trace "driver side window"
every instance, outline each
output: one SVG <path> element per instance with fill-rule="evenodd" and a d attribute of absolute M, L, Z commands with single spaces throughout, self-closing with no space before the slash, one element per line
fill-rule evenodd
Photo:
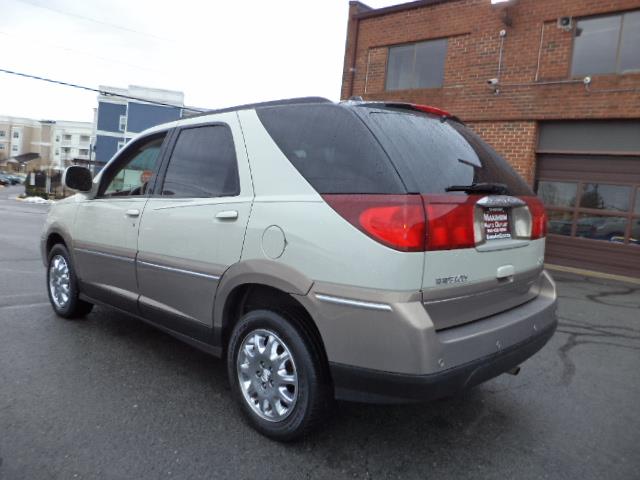
<path fill-rule="evenodd" d="M 101 197 L 137 196 L 145 195 L 150 181 L 157 167 L 160 152 L 166 133 L 161 134 L 145 142 L 130 146 L 126 152 L 125 150 L 123 163 L 116 167 L 113 173 L 106 178 Z"/>

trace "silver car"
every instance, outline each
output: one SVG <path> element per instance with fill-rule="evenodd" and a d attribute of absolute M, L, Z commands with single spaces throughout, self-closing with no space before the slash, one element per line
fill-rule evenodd
<path fill-rule="evenodd" d="M 251 426 L 277 440 L 291 440 L 307 433 L 328 413 L 334 399 L 382 403 L 424 401 L 444 396 L 513 370 L 547 343 L 556 328 L 556 296 L 554 283 L 543 267 L 547 218 L 541 203 L 509 165 L 463 123 L 438 108 L 410 104 L 357 102 L 334 103 L 316 97 L 236 107 L 155 127 L 137 135 L 92 179 L 89 170 L 71 166 L 65 173 L 65 185 L 79 193 L 52 206 L 42 237 L 42 254 L 47 267 L 47 286 L 52 306 L 61 318 L 86 316 L 95 304 L 107 305 L 133 315 L 202 350 L 226 359 L 232 392 Z"/>

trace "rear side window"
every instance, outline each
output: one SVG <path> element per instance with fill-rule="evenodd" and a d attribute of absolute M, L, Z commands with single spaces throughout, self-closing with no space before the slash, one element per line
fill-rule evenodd
<path fill-rule="evenodd" d="M 231 130 L 225 126 L 217 125 L 189 128 L 181 130 L 170 158 L 162 190 L 162 196 L 203 198 L 208 197 L 235 196 L 240 192 L 236 155 Z"/>
<path fill-rule="evenodd" d="M 352 112 L 346 108 L 336 105 L 294 105 L 290 106 L 266 107 L 257 109 L 258 116 L 268 132 L 280 149 L 293 165 L 319 194 L 355 193 L 372 194 L 398 194 L 406 191 L 397 173 L 378 143 L 362 121 Z"/>
<path fill-rule="evenodd" d="M 399 172 L 408 189 L 413 193 L 437 194 L 446 192 L 447 187 L 455 185 L 470 185 L 474 183 L 504 183 L 511 195 L 534 195 L 531 189 L 509 164 L 476 134 L 463 124 L 416 112 L 387 108 L 356 107 L 377 137 Z"/>

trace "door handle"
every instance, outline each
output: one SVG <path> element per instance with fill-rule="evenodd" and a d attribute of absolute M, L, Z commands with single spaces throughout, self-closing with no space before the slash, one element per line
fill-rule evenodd
<path fill-rule="evenodd" d="M 125 212 L 125 214 L 126 216 L 131 217 L 138 217 L 140 214 L 140 210 L 136 209 L 130 209 Z"/>
<path fill-rule="evenodd" d="M 225 211 L 222 211 L 217 213 L 215 216 L 216 219 L 227 220 L 234 220 L 238 218 L 238 211 L 234 210 L 229 210 Z"/>

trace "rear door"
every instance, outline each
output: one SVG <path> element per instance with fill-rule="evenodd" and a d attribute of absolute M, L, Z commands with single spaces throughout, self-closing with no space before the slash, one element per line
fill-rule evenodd
<path fill-rule="evenodd" d="M 544 238 L 530 239 L 531 228 L 543 214 L 531 189 L 502 158 L 467 127 L 457 121 L 400 108 L 373 108 L 369 106 L 356 108 L 389 155 L 410 192 L 422 194 L 427 218 L 427 246 L 422 284 L 425 305 L 438 329 L 448 328 L 507 310 L 534 298 L 538 293 L 536 283 L 542 270 L 544 254 Z M 463 216 L 474 215 L 474 232 L 469 233 L 460 228 Z M 481 185 L 477 190 L 458 188 Z M 534 237 L 544 235 L 540 230 Z"/>
<path fill-rule="evenodd" d="M 174 136 L 167 162 L 162 168 L 163 172 L 147 205 L 141 222 L 137 270 L 140 293 L 139 305 L 142 314 L 168 327 L 195 337 L 205 337 L 212 327 L 213 302 L 219 279 L 227 268 L 240 259 L 253 196 L 253 192 L 244 145 L 236 114 L 230 113 L 218 116 L 218 121 L 205 124 L 195 124 L 180 127 Z"/>

